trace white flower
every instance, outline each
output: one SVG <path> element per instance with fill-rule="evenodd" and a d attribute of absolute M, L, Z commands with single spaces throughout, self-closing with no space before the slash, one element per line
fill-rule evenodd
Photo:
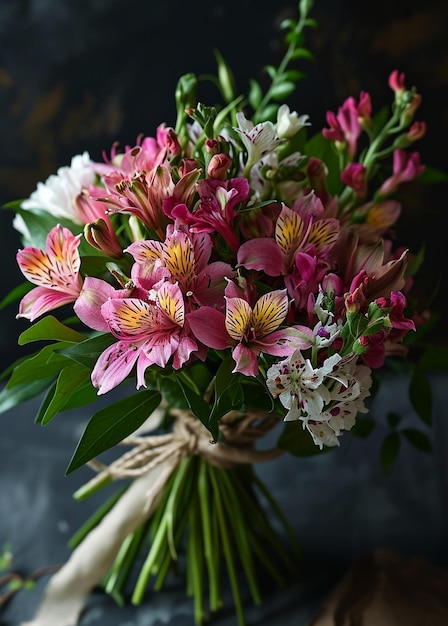
<path fill-rule="evenodd" d="M 83 223 L 79 218 L 74 203 L 74 199 L 82 190 L 95 182 L 95 173 L 88 152 L 74 156 L 69 166 L 61 167 L 43 183 L 39 182 L 35 191 L 27 199 L 22 202 L 21 207 L 28 210 L 44 210 L 57 219 L 68 219 L 79 224 Z M 24 221 L 18 214 L 13 221 L 14 227 L 26 237 L 29 238 L 29 233 Z"/>
<path fill-rule="evenodd" d="M 337 353 L 326 359 L 320 368 L 314 368 L 309 359 L 305 359 L 297 349 L 292 356 L 269 368 L 266 382 L 272 397 L 278 397 L 282 405 L 289 410 L 283 421 L 301 420 L 313 439 L 314 443 L 320 447 L 340 445 L 337 438 L 344 430 L 350 430 L 353 426 L 358 413 L 367 411 L 364 402 L 365 398 L 370 395 L 371 379 L 370 368 L 356 363 L 356 355 L 342 357 Z"/>
<path fill-rule="evenodd" d="M 266 382 L 272 397 L 278 397 L 283 406 L 289 410 L 284 420 L 291 421 L 302 419 L 304 415 L 310 419 L 319 419 L 325 405 L 329 403 L 331 399 L 330 391 L 323 383 L 326 376 L 331 373 L 336 365 L 341 359 L 340 355 L 336 354 L 326 359 L 321 368 L 314 368 L 309 359 L 304 359 L 299 349 L 292 354 L 293 355 L 268 369 Z"/>
<path fill-rule="evenodd" d="M 247 120 L 241 111 L 236 114 L 238 124 L 238 128 L 233 129 L 239 133 L 241 139 L 247 152 L 247 156 L 246 169 L 251 167 L 267 154 L 275 149 L 283 140 L 277 136 L 275 125 L 269 121 L 259 123 L 255 125 L 249 120 Z"/>
<path fill-rule="evenodd" d="M 290 138 L 297 134 L 304 126 L 311 125 L 308 121 L 309 117 L 308 115 L 304 115 L 298 116 L 297 111 L 291 112 L 289 106 L 284 104 L 279 107 L 277 114 L 277 136 L 281 138 Z"/>

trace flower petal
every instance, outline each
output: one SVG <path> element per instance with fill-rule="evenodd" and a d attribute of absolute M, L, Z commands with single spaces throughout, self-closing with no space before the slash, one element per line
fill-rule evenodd
<path fill-rule="evenodd" d="M 226 298 L 226 312 L 225 323 L 226 329 L 231 338 L 237 341 L 241 341 L 243 338 L 250 324 L 252 311 L 250 305 L 243 298 Z"/>
<path fill-rule="evenodd" d="M 238 264 L 248 269 L 261 270 L 270 276 L 278 276 L 282 274 L 284 265 L 282 254 L 275 240 L 271 238 L 255 238 L 243 243 L 239 248 L 237 257 Z"/>
<path fill-rule="evenodd" d="M 135 344 L 123 341 L 119 341 L 108 348 L 102 353 L 98 359 L 92 372 L 91 378 L 93 386 L 98 389 L 98 395 L 105 394 L 120 384 L 127 376 L 131 371 L 140 354 L 141 348 Z"/>
<path fill-rule="evenodd" d="M 275 290 L 261 296 L 256 303 L 252 312 L 251 321 L 257 338 L 262 338 L 276 330 L 286 317 L 288 310 L 288 298 L 286 294 L 286 290 Z"/>

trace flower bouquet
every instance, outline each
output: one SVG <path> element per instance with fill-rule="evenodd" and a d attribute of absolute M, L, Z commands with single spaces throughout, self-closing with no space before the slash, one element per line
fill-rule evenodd
<path fill-rule="evenodd" d="M 61 412 L 95 403 L 99 396 L 113 398 L 90 417 L 66 472 L 88 464 L 97 474 L 74 495 L 84 499 L 118 478 L 124 483 L 73 538 L 71 558 L 51 579 L 33 626 L 75 624 L 93 587 L 99 584 L 119 602 L 141 603 L 148 585 L 159 591 L 175 568 L 185 573 L 197 625 L 222 606 L 221 577 L 228 575 L 239 625 L 244 624 L 240 579 L 244 575 L 255 603 L 262 599 L 257 574 L 261 566 L 280 585 L 296 571 L 298 548 L 284 516 L 252 466 L 283 454 L 310 455 L 337 447 L 344 432 L 371 429 L 367 404 L 389 364 L 408 370 L 419 394 L 427 391 L 410 354 L 432 322 L 409 294 L 422 255 L 394 247 L 392 229 L 401 212 L 394 194 L 402 183 L 419 177 L 424 171 L 418 152 L 408 150 L 425 132 L 425 122 L 413 121 L 422 98 L 397 70 L 390 74 L 391 108 L 374 113 L 368 92 L 347 99 L 336 113 L 327 112 L 327 127 L 311 135 L 309 116 L 293 110 L 284 102 L 294 94 L 302 74 L 295 67 L 298 60 L 311 56 L 304 44 L 304 31 L 317 25 L 309 16 L 312 0 L 300 0 L 298 20 L 285 20 L 285 54 L 278 67 L 266 66 L 267 88 L 252 80 L 247 95 L 238 95 L 230 68 L 217 52 L 219 105 L 207 106 L 197 99 L 200 82 L 193 73 L 180 77 L 175 94 L 177 118 L 173 127 L 161 123 L 154 136 L 143 136 L 121 150 L 117 145 L 97 163 L 86 153 L 76 156 L 25 199 L 6 206 L 15 211 L 14 225 L 24 240 L 16 260 L 26 280 L 4 301 L 20 300 L 18 315 L 32 323 L 18 338 L 21 345 L 44 341 L 43 347 L 10 366 L 2 396 L 9 398 L 8 407 L 42 394 L 36 422 L 45 425 Z M 120 445 L 128 448 L 106 463 L 97 458 Z M 391 436 L 382 450 L 387 463 L 396 449 Z M 409 433 L 415 445 L 426 446 L 423 433 Z"/>

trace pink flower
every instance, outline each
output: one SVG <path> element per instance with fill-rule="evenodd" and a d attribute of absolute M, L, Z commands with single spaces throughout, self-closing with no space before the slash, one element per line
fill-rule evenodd
<path fill-rule="evenodd" d="M 396 96 L 400 97 L 406 90 L 405 78 L 405 74 L 401 73 L 397 70 L 393 70 L 389 76 L 388 83 L 390 88 L 395 92 Z"/>
<path fill-rule="evenodd" d="M 134 258 L 136 262 L 132 269 L 132 278 L 135 284 L 139 285 L 148 290 L 163 276 L 173 282 L 177 283 L 183 294 L 186 312 L 205 305 L 224 309 L 224 291 L 226 284 L 226 279 L 231 279 L 235 276 L 235 272 L 229 264 L 219 261 L 208 263 L 212 252 L 212 242 L 210 236 L 206 233 L 190 233 L 185 225 L 175 226 L 169 225 L 167 229 L 167 235 L 164 243 L 151 240 L 135 242 L 126 249 Z"/>
<path fill-rule="evenodd" d="M 367 193 L 367 179 L 366 181 L 367 168 L 360 163 L 350 163 L 341 173 L 340 177 L 342 182 L 352 188 L 359 197 L 364 197 Z"/>
<path fill-rule="evenodd" d="M 198 182 L 197 189 L 201 200 L 195 211 L 191 212 L 187 205 L 179 203 L 173 206 L 171 201 L 164 203 L 164 210 L 171 219 L 176 219 L 189 226 L 192 232 L 205 232 L 209 233 L 218 232 L 235 253 L 239 247 L 239 240 L 235 233 L 234 222 L 237 215 L 235 207 L 247 199 L 250 192 L 249 184 L 246 178 L 238 177 L 226 181 L 215 178 L 203 179 Z"/>
<path fill-rule="evenodd" d="M 403 150 L 395 150 L 393 156 L 393 175 L 384 182 L 379 191 L 380 195 L 387 195 L 393 192 L 401 183 L 411 181 L 420 175 L 425 170 L 425 166 L 420 163 L 420 154 L 417 152 L 413 152 L 409 154 Z"/>
<path fill-rule="evenodd" d="M 106 393 L 121 383 L 130 373 L 135 364 L 137 368 L 137 389 L 145 385 L 145 370 L 153 364 L 164 368 L 172 357 L 173 369 L 180 369 L 189 359 L 193 352 L 198 351 L 198 345 L 195 339 L 191 337 L 185 318 L 185 310 L 182 294 L 178 285 L 163 281 L 157 288 L 147 293 L 145 299 L 134 297 L 122 297 L 110 298 L 101 305 L 101 314 L 109 330 L 118 340 L 101 354 L 92 372 L 92 383 L 98 390 L 98 394 Z M 88 320 L 88 313 L 84 309 L 84 317 Z"/>
<path fill-rule="evenodd" d="M 209 307 L 204 307 L 189 314 L 188 319 L 192 330 L 197 339 L 209 347 L 221 350 L 232 346 L 232 356 L 236 364 L 233 372 L 240 372 L 247 376 L 256 376 L 258 372 L 258 354 L 264 353 L 276 356 L 288 356 L 297 348 L 304 349 L 310 346 L 313 340 L 312 332 L 309 328 L 297 326 L 278 331 L 288 312 L 288 299 L 285 290 L 275 290 L 260 297 L 253 308 L 246 300 L 238 297 L 226 298 L 226 314 L 221 313 Z"/>
<path fill-rule="evenodd" d="M 56 225 L 49 233 L 46 240 L 46 247 L 45 251 L 32 247 L 27 247 L 17 253 L 17 262 L 24 276 L 32 283 L 38 286 L 33 289 L 20 301 L 18 317 L 23 317 L 33 321 L 44 313 L 75 301 L 80 293 L 82 285 L 82 280 L 79 274 L 80 260 L 78 249 L 80 241 L 80 235 L 74 236 L 69 229 Z"/>
<path fill-rule="evenodd" d="M 353 158 L 357 150 L 357 141 L 361 131 L 361 126 L 359 120 L 358 106 L 353 98 L 349 97 L 338 110 L 336 115 L 329 111 L 326 115 L 327 122 L 331 128 L 322 130 L 323 136 L 328 139 L 347 146 L 349 158 Z M 366 104 L 362 103 L 365 111 Z"/>

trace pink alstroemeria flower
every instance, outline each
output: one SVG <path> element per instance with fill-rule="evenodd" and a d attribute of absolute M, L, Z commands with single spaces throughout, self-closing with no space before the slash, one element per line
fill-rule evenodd
<path fill-rule="evenodd" d="M 74 236 L 69 229 L 57 225 L 51 229 L 46 239 L 46 251 L 33 247 L 27 247 L 19 251 L 16 256 L 18 264 L 23 274 L 31 283 L 38 285 L 22 298 L 19 308 L 18 318 L 22 317 L 33 321 L 43 314 L 49 311 L 75 301 L 79 295 L 82 285 L 82 279 L 79 274 L 80 260 L 78 249 L 80 241 L 80 235 Z"/>
<path fill-rule="evenodd" d="M 171 219 L 176 219 L 189 226 L 192 232 L 218 232 L 228 244 L 235 254 L 239 247 L 239 242 L 234 230 L 234 222 L 236 217 L 235 206 L 249 198 L 250 188 L 247 179 L 240 177 L 225 181 L 215 178 L 204 179 L 198 182 L 197 188 L 200 198 L 200 203 L 193 213 L 185 203 L 172 206 L 171 202 L 164 202 L 164 210 Z"/>
<path fill-rule="evenodd" d="M 101 305 L 101 314 L 105 321 L 108 329 L 118 340 L 101 354 L 92 372 L 92 383 L 98 390 L 99 395 L 106 393 L 121 383 L 136 364 L 137 368 L 137 389 L 145 385 L 145 370 L 155 364 L 164 368 L 172 356 L 173 369 L 180 369 L 193 353 L 198 350 L 198 344 L 191 336 L 186 322 L 183 298 L 179 286 L 164 280 L 157 288 L 146 294 L 146 300 L 137 297 L 125 298 L 110 298 Z M 89 319 L 88 313 L 84 307 L 84 318 Z M 93 302 L 92 307 L 98 306 Z"/>
<path fill-rule="evenodd" d="M 294 264 L 298 253 L 304 253 L 312 257 L 324 254 L 326 250 L 336 242 L 339 234 L 339 223 L 337 219 L 333 218 L 320 219 L 324 212 L 322 203 L 314 194 L 310 194 L 294 204 L 293 208 L 283 207 L 277 219 L 275 227 L 274 238 L 266 238 L 262 237 L 248 241 L 242 244 L 238 252 L 238 263 L 248 269 L 262 270 L 269 276 L 289 275 Z"/>
<path fill-rule="evenodd" d="M 340 174 L 341 181 L 346 185 L 352 188 L 359 197 L 364 197 L 367 193 L 368 188 L 366 176 L 367 172 L 367 169 L 362 163 L 352 162 Z"/>
<path fill-rule="evenodd" d="M 176 225 L 167 226 L 167 235 L 164 242 L 158 242 L 153 240 L 139 241 L 132 244 L 126 249 L 134 258 L 136 262 L 132 269 L 132 278 L 136 284 L 148 289 L 163 275 L 172 282 L 177 282 L 183 294 L 186 312 L 204 305 L 220 309 L 224 308 L 224 291 L 227 279 L 235 278 L 236 273 L 229 264 L 219 261 L 208 263 L 212 252 L 212 242 L 210 236 L 206 233 L 194 233 L 189 231 L 185 225 Z"/>
<path fill-rule="evenodd" d="M 379 191 L 380 195 L 386 195 L 391 193 L 396 190 L 398 186 L 404 182 L 408 182 L 413 180 L 421 174 L 422 174 L 425 169 L 425 165 L 421 164 L 420 159 L 420 154 L 417 152 L 408 153 L 403 150 L 395 150 L 393 154 L 393 175 L 386 180 L 382 185 Z"/>
<path fill-rule="evenodd" d="M 296 326 L 278 330 L 287 315 L 289 306 L 286 290 L 275 290 L 260 297 L 252 308 L 245 299 L 237 297 L 226 297 L 226 315 L 210 307 L 204 307 L 189 314 L 188 321 L 195 337 L 207 346 L 220 350 L 232 347 L 232 356 L 236 364 L 233 372 L 240 372 L 247 376 L 256 376 L 258 372 L 258 357 L 261 352 L 276 356 L 288 356 L 297 348 L 304 349 L 309 347 L 313 341 L 312 331 L 308 327 Z"/>
<path fill-rule="evenodd" d="M 342 144 L 346 144 L 349 158 L 353 158 L 357 150 L 357 141 L 361 131 L 361 127 L 359 119 L 365 111 L 365 103 L 361 102 L 359 106 L 353 97 L 349 97 L 344 102 L 336 114 L 330 111 L 327 112 L 326 118 L 330 128 L 321 130 L 323 135 L 326 139 Z"/>

